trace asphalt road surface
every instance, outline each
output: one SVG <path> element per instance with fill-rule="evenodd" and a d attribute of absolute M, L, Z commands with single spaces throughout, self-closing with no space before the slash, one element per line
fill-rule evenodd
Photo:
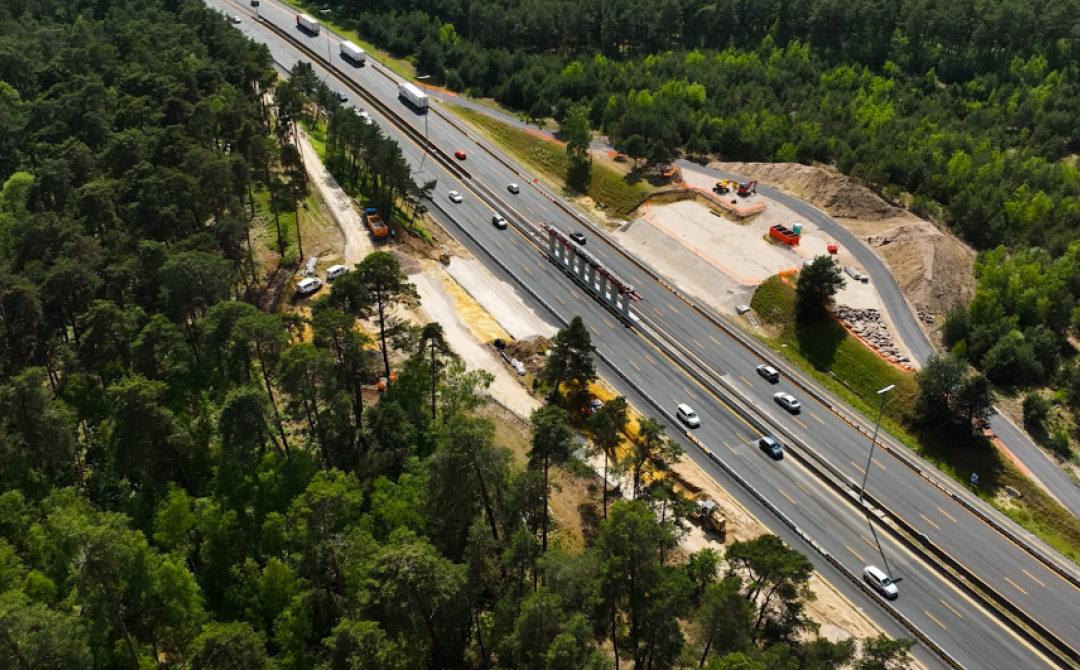
<path fill-rule="evenodd" d="M 432 214 L 449 230 L 469 232 L 456 237 L 499 276 L 517 289 L 522 281 L 544 302 L 522 295 L 541 314 L 564 320 L 580 314 L 592 332 L 598 349 L 614 368 L 601 364 L 602 374 L 646 414 L 657 415 L 647 400 L 614 373 L 616 368 L 671 413 L 678 402 L 690 403 L 703 419 L 694 436 L 785 514 L 846 568 L 857 575 L 868 562 L 882 566 L 874 533 L 860 510 L 790 458 L 774 463 L 755 447 L 756 431 L 738 416 L 710 385 L 701 385 L 682 366 L 669 359 L 636 329 L 627 327 L 541 253 L 527 227 L 499 231 L 489 223 L 494 210 L 477 195 L 471 182 L 483 182 L 499 195 L 497 210 L 520 222 L 551 221 L 563 229 L 586 232 L 589 249 L 637 286 L 644 299 L 634 308 L 696 354 L 772 420 L 811 444 L 851 479 L 860 480 L 869 442 L 823 407 L 804 397 L 801 415 L 789 415 L 771 402 L 777 389 L 800 395 L 788 378 L 773 386 L 753 374 L 761 360 L 703 317 L 532 188 L 520 176 L 483 151 L 437 114 L 418 115 L 397 98 L 396 85 L 373 67 L 354 67 L 338 58 L 335 39 L 324 32 L 317 37 L 295 33 L 320 53 L 332 53 L 335 65 L 411 123 L 449 154 L 460 147 L 469 153 L 464 166 L 474 175 L 470 183 L 461 182 L 428 156 L 419 180 L 438 179 Z M 1080 640 L 1080 592 L 891 457 L 880 452 L 874 460 L 869 490 L 885 504 L 1068 642 Z M 878 530 L 889 569 L 900 581 L 901 597 L 891 605 L 967 667 L 1000 669 L 1052 667 L 1051 663 L 945 579 Z M 895 636 L 908 634 L 880 608 L 886 605 L 855 586 L 737 484 L 684 436 L 682 427 L 672 424 L 668 430 L 681 442 L 688 455 L 781 537 L 809 555 L 821 573 Z M 248 6 L 212 0 L 208 3 L 247 18 L 238 27 L 255 40 L 267 44 L 278 66 L 286 70 L 303 55 L 254 19 Z M 416 166 L 423 160 L 421 148 L 371 108 L 368 110 Z M 293 11 L 264 0 L 260 14 L 284 30 L 295 31 Z M 917 651 L 919 658 L 933 667 L 943 666 L 935 656 Z M 465 198 L 461 205 L 449 202 L 447 191 L 459 190 Z M 505 191 L 511 180 L 523 186 L 518 196 Z M 363 101 L 349 90 L 349 103 L 363 108 Z M 496 256 L 515 276 L 510 278 L 491 258 Z M 314 62 L 320 77 L 328 74 Z M 348 86 L 330 81 L 342 91 Z"/>

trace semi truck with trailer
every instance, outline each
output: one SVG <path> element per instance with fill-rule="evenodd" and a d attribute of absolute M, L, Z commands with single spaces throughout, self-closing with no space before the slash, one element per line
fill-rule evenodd
<path fill-rule="evenodd" d="M 309 15 L 303 14 L 298 14 L 296 17 L 297 26 L 303 29 L 309 33 L 315 35 L 319 34 L 320 30 L 320 26 L 319 22 Z"/>
<path fill-rule="evenodd" d="M 361 48 L 349 41 L 343 41 L 340 45 L 340 52 L 342 56 L 358 64 L 364 64 L 366 61 L 366 52 Z"/>
<path fill-rule="evenodd" d="M 399 84 L 399 96 L 408 102 L 416 108 L 420 110 L 426 110 L 428 107 L 428 95 L 411 83 L 404 82 Z"/>

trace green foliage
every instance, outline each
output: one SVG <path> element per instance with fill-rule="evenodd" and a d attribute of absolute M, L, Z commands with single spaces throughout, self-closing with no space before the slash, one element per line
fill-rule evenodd
<path fill-rule="evenodd" d="M 970 435 L 986 428 L 989 418 L 993 413 L 994 394 L 986 377 L 981 374 L 972 372 L 966 362 L 953 355 L 932 355 L 915 377 L 919 389 L 915 409 L 915 420 L 921 423 L 941 428 L 960 426 Z"/>
<path fill-rule="evenodd" d="M 817 256 L 811 265 L 803 267 L 799 273 L 796 288 L 796 301 L 795 310 L 798 317 L 805 319 L 817 319 L 824 318 L 833 298 L 837 292 L 846 286 L 846 281 L 838 262 L 830 256 Z"/>
<path fill-rule="evenodd" d="M 1025 427 L 1034 431 L 1040 431 L 1044 428 L 1044 424 L 1049 416 L 1052 407 L 1050 401 L 1040 394 L 1036 392 L 1030 392 L 1024 396 L 1022 404 L 1022 413 Z"/>
<path fill-rule="evenodd" d="M 548 354 L 542 374 L 544 381 L 554 386 L 556 395 L 562 384 L 567 383 L 580 390 L 598 377 L 592 358 L 595 350 L 588 330 L 580 316 L 574 316 L 569 325 L 557 332 L 553 341 L 553 345 Z"/>

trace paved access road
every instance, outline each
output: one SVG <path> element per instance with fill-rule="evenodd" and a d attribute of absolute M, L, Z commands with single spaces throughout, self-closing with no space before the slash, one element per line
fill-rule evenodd
<path fill-rule="evenodd" d="M 424 160 L 424 178 L 438 178 L 433 214 L 451 231 L 460 223 L 475 239 L 459 238 L 501 278 L 514 283 L 486 254 L 495 256 L 563 320 L 580 313 L 592 331 L 601 354 L 670 412 L 677 402 L 689 402 L 704 419 L 697 437 L 798 524 L 849 570 L 858 573 L 866 562 L 876 562 L 873 535 L 861 512 L 790 459 L 773 464 L 752 443 L 757 434 L 708 388 L 702 387 L 634 330 L 626 327 L 551 264 L 526 235 L 514 229 L 500 232 L 489 224 L 493 209 L 481 201 L 470 185 L 456 181 L 436 160 Z M 1077 592 L 889 457 L 878 457 L 870 489 L 889 505 L 1002 590 L 1014 582 L 1027 588 L 1011 594 L 1068 640 L 1080 637 L 1074 626 Z M 798 394 L 786 378 L 775 388 L 752 376 L 758 359 L 639 270 L 594 234 L 588 233 L 590 248 L 638 286 L 645 299 L 638 307 L 685 345 L 701 350 L 701 356 L 782 425 L 805 438 L 853 478 L 860 478 L 868 444 L 823 407 L 809 406 L 798 418 L 781 414 L 770 399 L 777 387 Z M 888 539 L 883 544 L 893 574 L 901 578 L 902 595 L 894 606 L 970 668 L 1044 667 L 1048 662 L 926 566 Z M 426 118 L 431 140 L 449 153 L 462 147 L 470 154 L 465 164 L 475 178 L 501 193 L 500 211 L 531 222 L 543 218 L 569 230 L 584 229 L 437 115 Z M 679 426 L 672 426 L 690 455 L 782 537 L 812 556 L 821 571 L 894 634 L 905 634 L 864 595 L 810 549 L 806 542 L 775 521 L 760 503 L 733 484 L 716 465 L 680 435 Z M 339 61 L 333 48 L 335 64 L 422 131 L 426 122 L 397 100 L 395 85 L 372 67 L 354 68 Z M 287 69 L 302 56 L 277 35 L 252 20 L 239 26 L 253 38 L 267 44 L 280 67 Z M 260 12 L 285 30 L 294 29 L 293 13 L 265 0 Z M 413 165 L 421 164 L 420 148 L 369 109 L 401 146 Z M 638 407 L 651 414 L 648 402 L 608 369 L 604 372 Z M 300 35 L 321 52 L 329 38 L 324 34 L 313 38 Z M 458 206 L 448 201 L 446 191 L 461 190 L 466 200 Z M 522 182 L 521 194 L 514 196 L 504 190 L 510 180 Z M 251 16 L 246 7 L 231 5 L 228 11 Z M 350 93 L 351 103 L 363 104 Z"/>

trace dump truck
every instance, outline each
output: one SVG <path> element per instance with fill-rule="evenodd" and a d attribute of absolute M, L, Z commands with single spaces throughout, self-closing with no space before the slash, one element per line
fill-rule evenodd
<path fill-rule="evenodd" d="M 380 217 L 374 208 L 368 208 L 364 210 L 363 219 L 365 224 L 375 239 L 385 238 L 388 234 L 388 227 L 382 222 Z"/>
<path fill-rule="evenodd" d="M 340 52 L 342 56 L 358 64 L 362 64 L 366 62 L 366 52 L 361 48 L 349 41 L 343 41 L 340 45 Z"/>
<path fill-rule="evenodd" d="M 428 107 L 428 95 L 422 91 L 411 83 L 403 82 L 399 84 L 399 96 L 411 104 L 416 108 L 420 110 L 426 110 Z"/>
<path fill-rule="evenodd" d="M 298 14 L 296 17 L 297 26 L 314 35 L 320 34 L 320 26 L 319 22 L 309 15 L 303 14 Z"/>
<path fill-rule="evenodd" d="M 726 533 L 726 518 L 721 512 L 716 502 L 712 500 L 698 487 L 690 483 L 674 472 L 668 472 L 673 482 L 673 491 L 691 505 L 689 514 L 690 518 L 700 523 L 703 529 L 712 530 L 722 535 Z"/>

